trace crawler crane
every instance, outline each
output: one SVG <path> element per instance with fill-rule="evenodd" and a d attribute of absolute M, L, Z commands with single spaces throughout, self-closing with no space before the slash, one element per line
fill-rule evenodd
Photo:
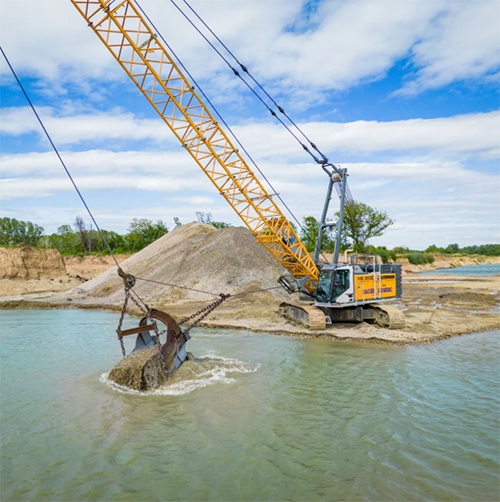
<path fill-rule="evenodd" d="M 266 248 L 288 272 L 278 280 L 289 293 L 299 291 L 302 301 L 283 303 L 280 308 L 285 316 L 312 329 L 321 329 L 336 321 L 371 321 L 390 328 L 401 327 L 404 321 L 400 311 L 386 304 L 402 298 L 401 266 L 378 264 L 374 259 L 339 263 L 339 251 L 344 209 L 348 192 L 346 170 L 330 164 L 325 157 L 319 162 L 330 180 L 321 220 L 317 248 L 320 244 L 322 231 L 327 227 L 326 216 L 333 188 L 337 190 L 340 200 L 340 217 L 337 223 L 337 238 L 332 263 L 320 262 L 318 251 L 312 257 L 286 217 L 240 153 L 181 70 L 164 40 L 154 29 L 134 0 L 71 0 L 91 28 L 116 59 L 180 142 L 262 246 Z"/>

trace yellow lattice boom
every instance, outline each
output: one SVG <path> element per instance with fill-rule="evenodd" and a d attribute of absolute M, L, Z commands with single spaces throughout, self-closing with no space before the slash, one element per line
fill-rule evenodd
<path fill-rule="evenodd" d="M 109 50 L 171 130 L 260 243 L 296 278 L 307 278 L 316 283 L 319 273 L 317 267 L 290 223 L 209 111 L 160 40 L 148 24 L 133 0 L 71 0 L 93 30 Z"/>

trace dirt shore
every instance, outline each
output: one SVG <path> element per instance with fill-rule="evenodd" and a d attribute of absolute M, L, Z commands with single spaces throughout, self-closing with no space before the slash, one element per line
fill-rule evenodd
<path fill-rule="evenodd" d="M 392 344 L 426 343 L 453 336 L 500 328 L 500 275 L 491 277 L 467 277 L 443 274 L 435 275 L 422 275 L 417 272 L 432 266 L 414 266 L 403 262 L 403 300 L 394 305 L 404 312 L 406 324 L 403 330 L 389 330 L 365 323 L 357 324 L 337 324 L 323 331 L 310 332 L 306 328 L 289 323 L 278 314 L 281 301 L 296 300 L 277 287 L 275 280 L 283 271 L 245 228 L 232 228 L 219 231 L 206 225 L 189 224 L 173 231 L 136 255 L 115 257 L 127 272 L 145 280 L 139 281 L 134 289 L 149 306 L 166 311 L 179 320 L 187 317 L 214 301 L 218 293 L 229 293 L 233 295 L 205 319 L 201 325 L 213 328 L 235 328 L 302 337 L 319 337 L 342 340 L 353 340 Z M 0 278 L 0 309 L 19 308 L 33 309 L 72 308 L 105 309 L 119 311 L 123 305 L 124 293 L 123 283 L 116 273 L 116 263 L 110 256 L 80 257 L 64 258 L 65 274 L 54 278 L 54 270 L 48 270 L 48 276 L 37 279 L 18 279 L 27 275 L 12 273 L 14 278 Z M 499 263 L 500 259 L 486 260 L 482 257 L 443 257 L 436 262 L 441 268 L 482 263 Z M 24 263 L 29 267 L 29 260 L 24 256 Z"/>
<path fill-rule="evenodd" d="M 496 329 L 500 329 L 500 276 L 486 277 L 465 277 L 447 275 L 444 270 L 442 275 L 422 275 L 412 272 L 404 272 L 404 300 L 396 306 L 405 312 L 406 326 L 402 331 L 387 330 L 366 323 L 358 324 L 339 324 L 319 332 L 309 332 L 302 327 L 289 323 L 278 314 L 279 301 L 266 292 L 228 300 L 205 320 L 202 325 L 213 328 L 240 328 L 277 334 L 304 337 L 318 337 L 342 340 L 354 340 L 393 344 L 405 344 L 426 343 L 453 336 Z M 119 310 L 120 303 L 104 305 L 95 299 L 78 296 L 77 290 L 83 283 L 83 278 L 90 279 L 113 267 L 114 263 L 109 257 L 90 257 L 86 258 L 72 258 L 67 261 L 67 270 L 72 273 L 54 279 L 24 280 L 0 279 L 0 309 L 17 308 L 37 309 L 56 308 L 82 308 Z M 204 306 L 207 302 L 190 300 L 177 302 L 160 302 L 153 306 L 167 311 L 179 319 L 188 316 Z M 119 263 L 128 257 L 121 256 Z"/>

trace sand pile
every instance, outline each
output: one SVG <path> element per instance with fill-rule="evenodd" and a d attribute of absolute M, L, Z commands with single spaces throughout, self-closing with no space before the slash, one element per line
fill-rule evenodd
<path fill-rule="evenodd" d="M 64 261 L 62 257 L 58 251 L 54 249 L 37 249 L 26 247 L 21 248 L 0 248 L 0 279 L 16 279 L 27 280 L 47 278 L 47 279 L 53 279 L 67 274 Z"/>
<path fill-rule="evenodd" d="M 66 268 L 68 274 L 72 276 L 78 276 L 86 280 L 94 278 L 115 266 L 115 262 L 114 258 L 120 263 L 132 255 L 129 254 L 127 255 L 116 255 L 113 257 L 108 255 L 97 255 L 75 256 L 65 256 L 64 261 Z"/>
<path fill-rule="evenodd" d="M 209 225 L 194 222 L 177 228 L 122 263 L 121 268 L 127 273 L 133 275 L 138 279 L 134 290 L 144 301 L 153 306 L 186 302 L 209 302 L 216 298 L 219 293 L 233 294 L 263 288 L 277 287 L 277 278 L 283 273 L 283 269 L 264 248 L 257 243 L 254 237 L 245 227 L 232 227 L 219 230 Z M 123 280 L 118 276 L 115 267 L 74 289 L 68 293 L 74 302 L 84 298 L 88 301 L 99 299 L 100 305 L 120 305 L 123 301 Z M 281 298 L 285 293 L 277 289 L 270 293 Z"/>

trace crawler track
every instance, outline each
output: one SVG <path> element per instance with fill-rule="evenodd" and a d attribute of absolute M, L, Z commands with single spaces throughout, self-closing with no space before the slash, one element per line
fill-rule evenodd
<path fill-rule="evenodd" d="M 320 309 L 307 304 L 293 303 L 284 302 L 280 304 L 280 313 L 286 318 L 292 322 L 303 325 L 310 330 L 322 330 L 326 328 L 326 320 L 324 312 Z"/>
<path fill-rule="evenodd" d="M 400 310 L 395 307 L 388 305 L 378 305 L 371 308 L 374 310 L 376 324 L 387 329 L 403 329 L 405 326 L 405 320 L 404 313 Z"/>

